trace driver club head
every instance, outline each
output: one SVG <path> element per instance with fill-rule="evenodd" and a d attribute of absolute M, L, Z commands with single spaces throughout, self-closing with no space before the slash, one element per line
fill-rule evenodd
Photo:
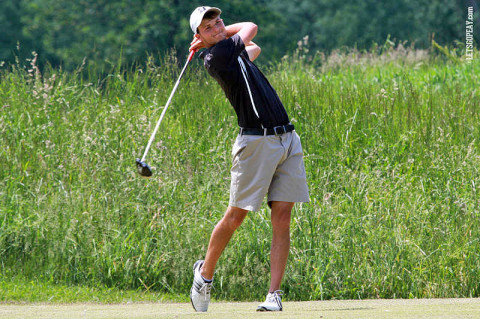
<path fill-rule="evenodd" d="M 140 175 L 147 178 L 152 176 L 152 172 L 149 166 L 138 158 L 136 160 L 137 170 Z"/>

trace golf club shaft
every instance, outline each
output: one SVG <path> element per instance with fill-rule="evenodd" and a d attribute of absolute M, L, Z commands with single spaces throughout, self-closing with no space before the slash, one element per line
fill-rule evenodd
<path fill-rule="evenodd" d="M 196 51 L 191 51 L 186 63 L 183 68 L 177 81 L 174 87 L 164 108 L 159 119 L 153 132 L 149 140 L 143 156 L 141 160 L 143 162 L 144 162 L 152 143 L 160 125 L 172 99 L 174 94 L 187 67 L 189 63 L 192 59 Z"/>

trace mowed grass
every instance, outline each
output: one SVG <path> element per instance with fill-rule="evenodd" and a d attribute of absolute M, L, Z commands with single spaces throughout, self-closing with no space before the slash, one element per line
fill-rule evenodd
<path fill-rule="evenodd" d="M 20 318 L 24 319 L 31 318 L 106 318 L 223 318 L 310 318 L 398 318 L 477 318 L 480 314 L 480 299 L 423 299 L 407 300 L 403 299 L 381 300 L 346 300 L 285 302 L 283 312 L 265 313 L 258 313 L 254 311 L 259 303 L 247 302 L 229 302 L 213 303 L 209 305 L 208 313 L 196 313 L 190 304 L 184 303 L 156 303 L 104 304 L 87 303 L 79 304 L 33 304 L 21 305 L 17 304 L 5 305 L 0 305 L 0 318 Z"/>
<path fill-rule="evenodd" d="M 190 289 L 192 263 L 204 256 L 211 231 L 228 206 L 230 151 L 237 132 L 236 116 L 217 83 L 209 77 L 198 61 L 190 66 L 165 117 L 147 160 L 155 172 L 151 180 L 138 177 L 134 159 L 140 157 L 184 62 L 168 57 L 126 70 L 116 68 L 102 73 L 89 68 L 70 73 L 48 67 L 41 75 L 34 63 L 0 68 L 0 273 L 4 278 L 19 277 L 61 286 L 76 286 L 159 293 L 185 299 Z M 390 49 L 380 55 L 354 53 L 306 58 L 301 52 L 263 69 L 282 100 L 303 142 L 311 202 L 295 206 L 292 221 L 292 249 L 284 280 L 285 300 L 384 298 L 479 297 L 480 285 L 480 183 L 479 162 L 480 62 L 449 62 L 421 51 Z M 267 290 L 269 282 L 269 255 L 271 232 L 268 209 L 265 204 L 260 212 L 249 214 L 218 263 L 213 294 L 217 300 L 262 300 Z M 3 301 L 13 300 L 12 285 L 4 279 L 0 287 Z M 25 301 L 43 301 L 27 294 Z"/>
<path fill-rule="evenodd" d="M 165 302 L 190 302 L 187 295 L 172 294 L 161 291 L 146 291 L 143 289 L 121 289 L 114 287 L 83 285 L 69 285 L 51 281 L 42 277 L 41 275 L 34 279 L 26 278 L 20 275 L 4 276 L 0 280 L 0 307 L 3 304 L 9 304 L 42 303 L 46 302 L 54 304 L 95 303 L 113 304 L 126 303 Z M 0 309 L 0 314 L 4 312 Z"/>

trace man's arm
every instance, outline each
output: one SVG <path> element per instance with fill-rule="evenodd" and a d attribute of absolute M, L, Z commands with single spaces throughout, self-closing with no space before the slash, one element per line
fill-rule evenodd
<path fill-rule="evenodd" d="M 249 57 L 250 61 L 254 61 L 258 57 L 261 51 L 260 47 L 251 40 L 256 36 L 258 27 L 254 23 L 250 22 L 243 22 L 225 26 L 225 28 L 227 35 L 227 39 L 238 33 L 244 44 Z M 205 47 L 197 35 L 195 35 L 191 43 L 190 50 L 195 49 L 197 50 Z"/>
<path fill-rule="evenodd" d="M 236 34 L 239 34 L 240 37 L 246 46 L 252 41 L 255 36 L 256 36 L 258 27 L 254 23 L 250 22 L 240 22 L 242 23 L 238 23 L 227 26 L 225 28 L 227 32 L 227 38 L 231 37 Z"/>
<path fill-rule="evenodd" d="M 252 41 L 251 40 L 247 46 L 246 44 L 246 50 L 248 54 L 250 61 L 252 61 L 252 62 L 259 56 L 261 52 L 261 48 L 256 44 Z"/>
<path fill-rule="evenodd" d="M 261 52 L 261 48 L 252 41 L 255 36 L 256 36 L 258 28 L 254 23 L 250 22 L 240 22 L 242 23 L 237 23 L 225 27 L 227 32 L 227 37 L 230 37 L 236 34 L 238 34 L 244 43 L 249 57 L 250 61 L 254 61 L 258 57 Z"/>

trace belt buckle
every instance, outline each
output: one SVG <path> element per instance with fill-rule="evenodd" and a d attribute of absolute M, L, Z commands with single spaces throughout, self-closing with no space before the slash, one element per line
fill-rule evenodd
<path fill-rule="evenodd" d="M 273 127 L 273 129 L 275 136 L 282 135 L 280 134 L 284 134 L 286 133 L 286 129 L 285 126 L 275 126 L 277 127 Z M 277 128 L 278 129 L 281 128 L 283 129 L 283 132 L 277 132 Z"/>

